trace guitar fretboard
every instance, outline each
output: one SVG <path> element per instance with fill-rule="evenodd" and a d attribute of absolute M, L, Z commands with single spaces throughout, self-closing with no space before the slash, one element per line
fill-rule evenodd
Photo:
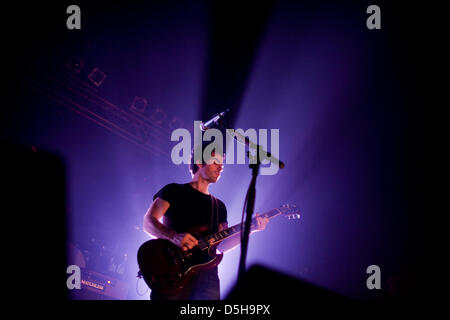
<path fill-rule="evenodd" d="M 198 245 L 201 250 L 206 249 L 212 245 L 215 245 L 228 238 L 236 234 L 240 233 L 243 229 L 243 225 L 241 223 L 210 235 L 206 236 L 198 240 L 199 244 Z M 281 209 L 274 209 L 272 210 L 260 215 L 261 217 L 272 218 L 282 213 Z M 251 219 L 251 227 L 256 226 L 256 218 Z"/>

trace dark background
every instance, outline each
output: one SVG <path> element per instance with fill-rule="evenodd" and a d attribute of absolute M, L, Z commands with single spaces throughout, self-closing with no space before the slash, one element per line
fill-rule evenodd
<path fill-rule="evenodd" d="M 167 1 L 144 2 L 122 1 L 94 2 L 78 1 L 82 15 L 82 30 L 67 30 L 66 25 L 68 1 L 52 4 L 44 2 L 10 4 L 4 7 L 2 22 L 4 103 L 1 109 L 1 137 L 7 202 L 14 207 L 4 213 L 5 225 L 19 235 L 7 244 L 12 254 L 31 242 L 46 253 L 39 258 L 25 253 L 27 263 L 36 264 L 56 292 L 64 287 L 54 274 L 65 282 L 65 243 L 74 243 L 82 250 L 94 245 L 107 247 L 111 254 L 128 257 L 125 273 L 119 275 L 129 286 L 128 299 L 148 299 L 136 293 L 136 249 L 148 238 L 141 229 L 142 218 L 155 192 L 168 182 L 185 182 L 190 179 L 186 166 L 174 166 L 170 160 L 172 121 L 176 117 L 178 126 L 192 130 L 193 120 L 205 120 L 228 107 L 232 110 L 228 119 L 229 128 L 280 128 L 280 157 L 287 167 L 274 176 L 261 176 L 258 181 L 256 210 L 263 212 L 286 202 L 295 202 L 302 210 L 302 219 L 293 224 L 276 219 L 250 243 L 248 265 L 258 263 L 348 297 L 373 300 L 418 296 L 417 243 L 417 216 L 420 200 L 418 193 L 417 133 L 418 103 L 422 93 L 419 82 L 424 60 L 421 29 L 411 27 L 410 21 L 419 18 L 419 9 L 384 2 L 348 1 L 267 1 L 249 2 Z M 151 140 L 151 150 L 123 138 L 117 130 L 107 130 L 54 97 L 60 82 L 51 82 L 47 76 L 60 77 L 72 56 L 84 60 L 83 70 L 71 76 L 90 86 L 97 96 L 127 112 L 135 96 L 146 97 L 150 103 L 141 117 L 151 120 L 153 110 L 162 110 L 167 117 L 155 127 L 160 139 Z M 240 222 L 243 197 L 251 175 L 246 165 L 230 166 L 212 191 L 227 204 L 230 225 Z M 222 295 L 231 290 L 235 280 L 239 250 L 235 250 L 221 266 Z M 382 290 L 368 290 L 365 285 L 367 265 L 378 264 L 382 271 Z M 366 8 L 371 4 L 380 5 L 382 15 L 382 30 L 368 30 Z M 93 87 L 86 76 L 96 66 L 108 75 L 100 87 Z M 37 154 L 49 160 L 37 163 L 31 160 Z M 107 266 L 97 266 L 98 271 L 108 273 Z M 44 92 L 35 89 L 40 86 L 54 89 Z M 12 187 L 20 179 L 24 188 Z"/>

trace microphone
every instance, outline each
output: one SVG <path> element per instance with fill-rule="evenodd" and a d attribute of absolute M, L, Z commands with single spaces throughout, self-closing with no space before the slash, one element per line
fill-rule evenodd
<path fill-rule="evenodd" d="M 230 109 L 226 109 L 225 111 L 221 112 L 206 122 L 200 124 L 200 127 L 201 131 L 205 131 L 208 129 L 212 128 L 213 126 L 218 124 L 220 120 L 224 117 L 226 113 L 230 111 Z"/>

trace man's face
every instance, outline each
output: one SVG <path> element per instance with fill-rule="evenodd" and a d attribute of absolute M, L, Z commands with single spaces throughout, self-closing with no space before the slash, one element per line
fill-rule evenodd
<path fill-rule="evenodd" d="M 217 182 L 220 177 L 220 175 L 223 170 L 223 165 L 224 159 L 222 155 L 218 153 L 212 153 L 211 157 L 207 162 L 200 170 L 201 170 L 200 175 L 201 173 L 202 178 L 210 182 L 210 183 L 214 183 Z"/>

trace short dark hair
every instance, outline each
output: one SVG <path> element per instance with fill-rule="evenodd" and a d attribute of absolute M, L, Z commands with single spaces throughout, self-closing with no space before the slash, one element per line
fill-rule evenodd
<path fill-rule="evenodd" d="M 206 155 L 206 159 L 204 159 L 203 154 L 203 153 L 205 149 L 211 142 L 204 142 L 200 145 L 196 145 L 192 148 L 190 156 L 190 160 L 189 169 L 193 176 L 200 168 L 195 162 L 194 156 L 197 151 L 200 155 L 201 159 L 201 164 L 205 164 L 209 160 L 213 153 L 209 154 L 211 155 Z M 224 154 L 222 150 L 222 154 L 224 157 Z"/>

